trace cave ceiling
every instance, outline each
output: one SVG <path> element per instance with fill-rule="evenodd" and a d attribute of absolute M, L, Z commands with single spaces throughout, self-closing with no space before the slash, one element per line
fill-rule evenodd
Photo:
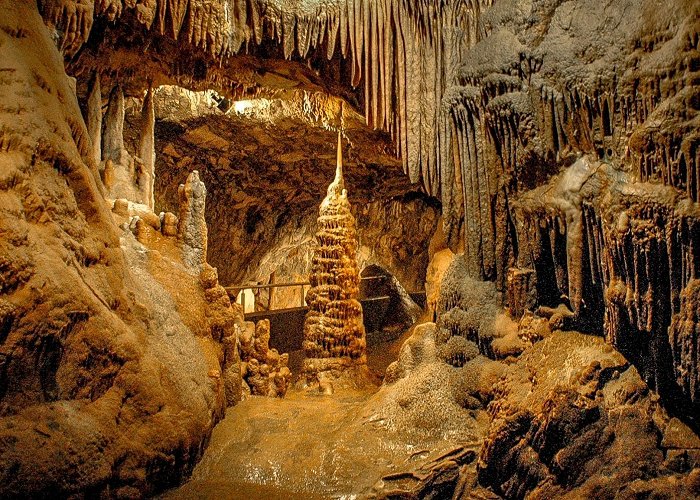
<path fill-rule="evenodd" d="M 156 93 L 156 134 L 158 138 L 157 183 L 165 187 L 171 186 L 191 169 L 200 169 L 211 190 L 225 190 L 233 209 L 244 210 L 259 203 L 287 208 L 291 211 L 315 210 L 334 174 L 336 132 L 330 128 L 336 123 L 317 121 L 306 111 L 314 106 L 309 96 L 296 94 L 290 99 L 257 99 L 232 102 L 222 111 L 216 103 L 204 104 L 196 111 L 172 112 L 178 105 L 175 95 L 182 97 L 182 91 L 165 88 Z M 385 132 L 368 130 L 357 113 L 346 113 L 343 127 L 346 182 L 354 203 L 365 204 L 375 199 L 389 199 L 417 189 L 402 172 L 400 160 L 393 155 L 390 141 Z M 169 202 L 164 208 L 172 209 L 176 205 L 177 192 L 162 191 L 163 199 Z M 338 104 L 326 98 L 324 102 L 333 106 Z M 126 127 L 133 131 L 137 127 Z"/>

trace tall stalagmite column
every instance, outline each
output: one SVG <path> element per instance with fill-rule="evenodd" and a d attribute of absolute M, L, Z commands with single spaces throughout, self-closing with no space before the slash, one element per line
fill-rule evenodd
<path fill-rule="evenodd" d="M 359 271 L 356 259 L 357 245 L 356 222 L 351 212 L 343 180 L 341 138 L 339 133 L 337 166 L 335 180 L 329 185 L 326 196 L 321 205 L 316 242 L 310 277 L 311 288 L 306 297 L 309 308 L 304 325 L 304 348 L 306 357 L 303 368 L 307 381 L 320 380 L 324 373 L 336 378 L 351 371 L 353 376 L 366 373 L 366 345 L 361 303 L 357 300 L 359 292 Z"/>
<path fill-rule="evenodd" d="M 152 211 L 154 207 L 155 156 L 155 118 L 153 89 L 150 84 L 143 103 L 141 127 L 141 137 L 139 147 L 139 152 L 142 162 L 140 173 L 138 177 L 138 184 L 141 192 L 142 200 Z"/>

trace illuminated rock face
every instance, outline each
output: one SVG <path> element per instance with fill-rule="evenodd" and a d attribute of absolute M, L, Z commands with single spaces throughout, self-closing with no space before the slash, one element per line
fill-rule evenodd
<path fill-rule="evenodd" d="M 303 371 L 309 376 L 330 370 L 343 370 L 353 366 L 366 365 L 366 345 L 361 303 L 357 300 L 359 292 L 359 271 L 356 259 L 357 243 L 356 222 L 352 214 L 344 184 L 342 169 L 342 151 L 339 135 L 337 168 L 335 180 L 329 185 L 326 197 L 321 204 L 316 238 L 317 246 L 314 253 L 310 278 L 311 287 L 306 298 L 309 307 L 304 328 L 304 347 L 306 358 Z"/>

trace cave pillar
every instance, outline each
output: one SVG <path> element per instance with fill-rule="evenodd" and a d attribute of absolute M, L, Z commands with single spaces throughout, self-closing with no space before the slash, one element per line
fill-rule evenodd
<path fill-rule="evenodd" d="M 155 157 L 155 119 L 153 89 L 150 85 L 143 103 L 141 122 L 141 135 L 139 149 L 139 155 L 142 161 L 140 171 L 138 177 L 138 182 L 141 193 L 143 203 L 153 210 L 154 206 Z"/>
<path fill-rule="evenodd" d="M 178 190 L 179 200 L 179 216 L 177 234 L 177 238 L 182 250 L 183 261 L 187 268 L 194 273 L 200 273 L 206 261 L 207 247 L 207 227 L 205 217 L 205 210 L 206 188 L 204 184 L 200 179 L 198 171 L 194 170 L 188 177 L 185 183 L 180 185 Z"/>
<path fill-rule="evenodd" d="M 110 94 L 107 111 L 104 120 L 104 125 L 102 133 L 102 160 L 111 160 L 116 164 L 121 164 L 126 152 L 124 146 L 123 135 L 125 112 L 125 108 L 124 95 L 121 86 L 117 85 L 112 90 Z"/>
<path fill-rule="evenodd" d="M 107 111 L 103 119 L 102 138 L 102 159 L 106 164 L 111 161 L 113 169 L 111 186 L 107 186 L 107 196 L 113 199 L 122 198 L 137 202 L 142 202 L 136 191 L 136 181 L 134 173 L 134 161 L 125 149 L 123 136 L 125 112 L 124 95 L 121 86 L 117 85 L 111 90 Z"/>
<path fill-rule="evenodd" d="M 360 275 L 357 260 L 357 241 L 356 222 L 351 212 L 343 177 L 341 139 L 339 133 L 338 142 L 338 156 L 335 180 L 328 187 L 327 194 L 320 207 L 318 227 L 310 277 L 310 288 L 306 298 L 309 308 L 305 321 L 303 345 L 306 357 L 303 366 L 306 383 L 312 385 L 318 384 L 323 391 L 333 390 L 328 381 L 342 379 L 355 385 L 367 379 L 365 332 L 363 322 L 362 306 L 358 300 Z"/>
<path fill-rule="evenodd" d="M 102 158 L 102 136 L 102 100 L 100 84 L 100 77 L 99 72 L 96 72 L 93 77 L 89 85 L 89 94 L 87 104 L 87 129 L 92 143 L 91 156 L 95 162 L 95 165 L 100 165 Z"/>

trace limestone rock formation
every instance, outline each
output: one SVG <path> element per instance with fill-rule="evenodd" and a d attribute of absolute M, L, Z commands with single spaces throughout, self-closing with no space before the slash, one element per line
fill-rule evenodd
<path fill-rule="evenodd" d="M 487 496 L 486 487 L 504 497 L 700 497 L 699 387 L 700 169 L 699 111 L 700 5 L 696 0 L 455 0 L 185 0 L 0 0 L 0 477 L 0 497 L 133 497 L 153 495 L 185 477 L 201 454 L 213 427 L 246 386 L 255 394 L 281 395 L 290 381 L 285 358 L 269 348 L 267 325 L 247 325 L 206 260 L 210 249 L 225 284 L 278 279 L 312 267 L 306 369 L 326 389 L 328 369 L 366 371 L 364 337 L 356 295 L 358 262 L 383 266 L 408 289 L 424 281 L 428 256 L 433 255 L 428 301 L 435 324 L 417 329 L 388 373 L 380 395 L 366 405 L 379 419 L 355 423 L 441 433 L 476 441 L 386 476 L 375 495 Z M 324 144 L 341 102 L 346 102 L 354 181 L 365 193 L 351 212 L 338 181 L 316 229 L 309 210 L 322 190 Z M 159 121 L 157 94 L 162 83 L 208 93 L 207 113 L 168 110 Z M 207 217 L 222 222 L 207 229 L 204 180 L 217 195 Z M 445 245 L 427 249 L 440 210 Z M 317 228 L 321 251 L 313 261 L 309 250 Z M 474 451 L 485 436 L 476 473 Z M 239 335 L 247 360 L 238 360 Z M 176 185 L 196 168 L 180 191 Z"/>
<path fill-rule="evenodd" d="M 359 292 L 359 272 L 356 259 L 357 243 L 355 220 L 351 212 L 343 177 L 341 136 L 339 131 L 337 167 L 335 179 L 329 186 L 327 194 L 320 207 L 316 240 L 317 246 L 315 250 L 310 278 L 311 287 L 306 298 L 309 307 L 304 326 L 304 351 L 306 357 L 303 370 L 307 379 L 314 379 L 324 372 L 333 372 L 334 377 L 352 369 L 366 369 L 366 344 L 361 305 L 357 299 Z"/>
<path fill-rule="evenodd" d="M 188 177 L 185 183 L 180 185 L 178 189 L 179 203 L 179 211 L 177 237 L 182 249 L 184 264 L 195 273 L 201 271 L 202 267 L 206 262 L 207 250 L 207 237 L 208 231 L 205 216 L 206 190 L 204 183 L 200 180 L 198 171 L 194 170 Z"/>
<path fill-rule="evenodd" d="M 495 357 L 493 343 L 497 340 L 503 343 L 502 338 L 508 335 L 510 340 L 515 334 L 515 324 L 505 317 L 500 306 L 500 298 L 492 283 L 478 281 L 470 278 L 464 255 L 456 255 L 442 275 L 437 308 L 438 341 L 444 352 L 445 360 L 456 366 L 461 366 L 465 359 L 465 353 L 470 351 L 472 345 L 478 346 L 478 352 L 489 357 Z"/>
<path fill-rule="evenodd" d="M 241 357 L 239 350 L 240 330 L 243 323 L 243 312 L 238 304 L 231 304 L 227 291 L 219 284 L 217 270 L 205 263 L 199 278 L 201 282 L 207 304 L 205 313 L 210 326 L 211 335 L 214 340 L 221 343 L 222 349 L 221 369 L 227 406 L 232 406 L 242 399 L 242 392 Z"/>
<path fill-rule="evenodd" d="M 0 343 L 0 496 L 37 498 L 82 496 L 143 497 L 170 487 L 189 472 L 201 455 L 214 425 L 223 416 L 226 399 L 221 373 L 222 346 L 212 338 L 204 289 L 183 267 L 174 239 L 158 236 L 159 219 L 154 213 L 136 212 L 127 200 L 106 204 L 91 136 L 96 130 L 83 124 L 74 87 L 65 73 L 62 59 L 33 2 L 0 2 L 0 55 L 3 76 L 0 91 Z M 142 242 L 131 233 L 131 221 Z"/>
<path fill-rule="evenodd" d="M 688 399 L 697 404 L 700 398 L 700 280 L 696 279 L 689 283 L 682 293 L 680 299 L 680 308 L 678 313 L 674 315 L 669 331 L 669 338 L 672 350 L 674 371 L 676 382 Z"/>
<path fill-rule="evenodd" d="M 629 496 L 696 497 L 700 492 L 697 446 L 700 442 L 692 431 L 678 420 L 670 418 L 627 360 L 597 337 L 570 332 L 559 332 L 534 346 L 523 354 L 496 386 L 494 399 L 488 407 L 493 419 L 478 460 L 479 482 L 506 498 L 523 498 L 529 496 L 545 498 L 573 497 L 580 498 L 624 498 Z"/>
<path fill-rule="evenodd" d="M 154 210 L 155 197 L 154 193 L 155 171 L 155 117 L 154 90 L 150 85 L 144 99 L 142 113 L 141 134 L 139 148 L 139 157 L 141 161 L 136 181 L 139 188 L 142 202 L 148 206 L 151 210 Z"/>
<path fill-rule="evenodd" d="M 240 347 L 242 364 L 241 369 L 242 376 L 247 385 L 246 391 L 253 395 L 276 397 L 284 397 L 291 382 L 292 374 L 288 367 L 289 356 L 287 353 L 281 354 L 275 349 L 269 347 L 270 333 L 270 320 L 264 319 L 255 324 L 247 321 L 243 326 L 240 338 Z"/>

